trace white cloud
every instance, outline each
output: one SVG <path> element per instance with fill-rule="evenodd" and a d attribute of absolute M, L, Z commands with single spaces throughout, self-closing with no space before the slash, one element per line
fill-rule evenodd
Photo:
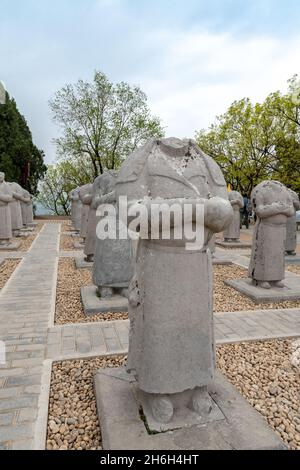
<path fill-rule="evenodd" d="M 194 32 L 178 34 L 171 34 L 166 32 L 147 39 L 160 47 L 160 60 L 147 67 L 147 76 L 133 76 L 133 80 L 139 83 L 149 97 L 149 103 L 154 113 L 161 117 L 169 135 L 186 136 L 193 136 L 195 131 L 210 124 L 216 115 L 223 113 L 232 101 L 248 96 L 254 101 L 261 101 L 270 93 L 278 89 L 285 91 L 287 87 L 287 79 L 299 71 L 300 34 L 292 39 L 282 40 L 269 36 L 237 38 L 227 34 L 214 34 L 203 32 Z"/>

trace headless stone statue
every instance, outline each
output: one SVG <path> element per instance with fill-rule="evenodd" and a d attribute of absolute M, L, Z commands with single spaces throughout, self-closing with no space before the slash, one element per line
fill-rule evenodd
<path fill-rule="evenodd" d="M 117 195 L 127 195 L 129 203 L 137 206 L 144 205 L 149 211 L 153 202 L 158 200 L 167 204 L 179 203 L 181 207 L 188 202 L 195 209 L 196 204 L 204 204 L 204 245 L 200 249 L 188 250 L 184 236 L 181 240 L 175 239 L 172 231 L 169 239 L 139 239 L 138 243 L 135 274 L 129 288 L 130 339 L 127 372 L 133 374 L 153 416 L 159 423 L 171 423 L 175 407 L 179 406 L 177 399 L 201 415 L 210 413 L 211 401 L 206 387 L 214 377 L 215 362 L 212 305 L 212 264 L 209 244 L 214 234 L 224 230 L 233 217 L 231 205 L 228 201 L 225 181 L 219 167 L 213 159 L 203 153 L 193 141 L 171 139 L 152 140 L 129 156 L 121 167 L 116 187 Z M 150 231 L 152 218 L 148 218 Z M 191 224 L 195 225 L 194 217 Z"/>
<path fill-rule="evenodd" d="M 240 236 L 240 209 L 243 208 L 244 204 L 243 198 L 241 194 L 237 191 L 233 190 L 228 193 L 228 198 L 230 202 L 233 209 L 234 216 L 232 221 L 223 234 L 225 242 L 239 242 Z"/>
<path fill-rule="evenodd" d="M 285 250 L 287 255 L 296 255 L 297 237 L 297 230 L 296 213 L 300 208 L 300 204 L 299 197 L 297 193 L 289 189 L 289 192 L 292 198 L 294 209 L 294 214 L 290 217 L 288 218 L 286 226 L 286 239 Z"/>
<path fill-rule="evenodd" d="M 91 196 L 92 188 L 93 184 L 87 184 L 85 185 L 80 187 L 78 193 L 80 200 L 82 204 L 81 209 L 81 219 L 80 236 L 85 240 L 87 233 L 88 216 L 89 214 Z"/>
<path fill-rule="evenodd" d="M 0 245 L 8 245 L 12 237 L 11 214 L 9 205 L 13 200 L 11 188 L 9 186 L 5 181 L 5 174 L 0 171 Z"/>
<path fill-rule="evenodd" d="M 81 227 L 81 214 L 82 204 L 79 197 L 79 187 L 70 192 L 69 196 L 71 203 L 71 220 L 75 231 L 79 232 Z"/>
<path fill-rule="evenodd" d="M 98 220 L 96 213 L 98 205 L 98 196 L 100 196 L 101 190 L 100 191 L 101 185 L 101 181 L 103 178 L 101 174 L 94 180 L 91 196 L 91 200 L 88 219 L 87 234 L 85 243 L 84 252 L 86 256 L 85 261 L 89 262 L 93 261 L 94 257 L 96 242 L 96 228 Z"/>
<path fill-rule="evenodd" d="M 277 287 L 284 287 L 283 280 L 285 276 L 285 261 L 284 257 L 285 251 L 286 229 L 286 225 L 288 218 L 292 216 L 294 212 L 293 202 L 288 190 L 284 185 L 276 181 L 264 181 L 253 189 L 251 196 L 252 207 L 256 213 L 257 218 L 253 234 L 253 240 L 250 264 L 249 265 L 249 275 L 252 279 L 254 284 L 268 289 L 272 286 Z"/>
<path fill-rule="evenodd" d="M 32 202 L 32 197 L 28 191 L 24 189 L 23 189 L 22 193 L 24 199 L 20 200 L 22 217 L 23 226 L 27 226 L 28 224 L 32 223 L 33 219 Z"/>
<path fill-rule="evenodd" d="M 107 298 L 112 297 L 115 293 L 127 297 L 129 284 L 133 276 L 134 268 L 133 247 L 130 239 L 119 239 L 118 235 L 119 227 L 117 220 L 116 235 L 117 233 L 117 239 L 107 239 L 101 240 L 97 235 L 96 240 L 93 270 L 93 282 L 98 288 L 98 293 L 100 297 Z M 101 175 L 98 181 L 99 189 L 99 193 L 94 200 L 94 205 L 97 209 L 101 204 L 112 204 L 117 211 L 117 203 L 115 187 L 118 173 L 116 171 L 110 170 Z"/>
<path fill-rule="evenodd" d="M 13 197 L 13 201 L 9 203 L 10 208 L 11 212 L 11 216 L 13 236 L 19 236 L 20 232 L 20 229 L 23 228 L 23 224 L 21 206 L 21 202 L 23 199 L 23 189 L 18 183 L 12 182 L 13 183 L 8 183 L 11 189 L 11 193 Z"/>

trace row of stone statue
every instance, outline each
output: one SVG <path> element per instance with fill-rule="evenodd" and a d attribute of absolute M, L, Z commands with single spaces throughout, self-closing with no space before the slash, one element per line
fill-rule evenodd
<path fill-rule="evenodd" d="M 5 174 L 0 171 L 0 245 L 9 246 L 11 237 L 16 237 L 20 235 L 20 230 L 28 226 L 33 223 L 33 205 L 32 201 L 33 197 L 28 191 L 21 187 L 18 183 L 12 182 L 9 183 L 5 181 Z"/>
<path fill-rule="evenodd" d="M 127 296 L 130 322 L 130 333 L 127 371 L 133 374 L 153 416 L 159 422 L 168 423 L 172 421 L 175 407 L 183 406 L 202 416 L 209 414 L 213 404 L 206 387 L 214 379 L 214 346 L 212 296 L 212 264 L 209 246 L 214 234 L 229 230 L 230 224 L 236 224 L 232 206 L 239 205 L 239 199 L 234 192 L 228 197 L 226 184 L 221 170 L 214 160 L 202 152 L 193 140 L 168 139 L 152 140 L 131 154 L 125 161 L 118 172 L 109 171 L 98 177 L 93 184 L 76 189 L 71 193 L 73 223 L 85 241 L 84 251 L 90 262 L 94 256 L 93 279 L 101 297 L 112 296 L 115 291 Z M 139 239 L 134 258 L 131 240 L 99 240 L 96 235 L 97 216 L 96 211 L 99 205 L 105 203 L 117 204 L 119 196 L 127 196 L 130 206 L 142 205 L 150 212 L 148 223 L 151 229 L 151 203 L 159 199 L 160 203 L 183 205 L 188 202 L 192 207 L 191 228 L 196 228 L 196 207 L 199 202 L 204 205 L 204 244 L 198 249 L 188 249 L 184 236 L 179 240 L 174 237 L 175 225 L 171 227 L 171 239 Z M 257 215 L 249 273 L 254 282 L 266 287 L 270 282 L 280 286 L 280 282 L 284 277 L 284 256 L 287 220 L 293 216 L 296 208 L 290 191 L 277 181 L 265 181 L 257 186 L 252 192 L 252 203 Z"/>
<path fill-rule="evenodd" d="M 224 241 L 229 243 L 240 241 L 240 209 L 242 209 L 244 205 L 243 197 L 238 191 L 234 190 L 228 193 L 228 198 L 233 209 L 233 219 L 231 223 L 223 233 Z M 283 192 L 285 195 L 287 190 L 293 203 L 292 215 L 287 218 L 285 242 L 285 251 L 287 255 L 296 255 L 295 251 L 297 243 L 297 234 L 296 211 L 300 209 L 299 195 L 295 192 L 287 188 Z M 264 195 L 267 194 L 269 198 L 273 192 L 280 194 L 282 186 L 279 186 L 277 182 L 271 181 L 273 182 L 264 182 L 253 190 L 251 197 L 252 203 L 257 216 L 261 219 L 270 217 L 268 211 L 261 211 L 261 206 L 272 204 L 272 200 L 266 200 Z M 283 203 L 284 205 L 286 196 L 282 194 Z M 275 213 L 279 209 L 274 206 Z M 276 202 L 276 197 L 273 202 Z"/>

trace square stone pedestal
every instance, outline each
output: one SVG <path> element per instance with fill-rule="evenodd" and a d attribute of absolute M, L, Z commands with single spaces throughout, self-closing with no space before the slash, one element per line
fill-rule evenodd
<path fill-rule="evenodd" d="M 30 227 L 35 227 L 39 224 L 36 222 L 30 222 L 32 223 L 28 223 L 27 226 Z"/>
<path fill-rule="evenodd" d="M 82 243 L 78 241 L 74 241 L 73 243 L 74 249 L 84 249 L 84 243 Z"/>
<path fill-rule="evenodd" d="M 84 309 L 85 315 L 93 315 L 98 313 L 117 312 L 128 312 L 128 299 L 120 295 L 115 295 L 110 298 L 99 298 L 97 295 L 97 290 L 96 286 L 89 286 L 85 287 L 81 287 L 81 297 Z"/>
<path fill-rule="evenodd" d="M 104 450 L 196 450 L 228 450 L 232 449 L 243 450 L 261 450 L 265 449 L 280 450 L 286 448 L 280 439 L 268 425 L 265 419 L 256 411 L 251 406 L 227 380 L 217 371 L 215 382 L 209 388 L 209 393 L 219 414 L 212 421 L 201 424 L 193 424 L 169 431 L 153 434 L 148 432 L 149 427 L 142 409 L 135 381 L 127 375 L 124 368 L 98 370 L 96 374 L 94 381 L 98 413 Z"/>
<path fill-rule="evenodd" d="M 21 229 L 20 228 L 21 232 L 26 232 L 24 233 L 28 232 L 32 232 L 36 229 L 33 227 L 28 226 L 26 227 L 25 227 Z"/>
<path fill-rule="evenodd" d="M 75 232 L 68 232 L 70 233 L 72 237 L 77 238 L 81 238 L 79 232 L 73 231 Z"/>
<path fill-rule="evenodd" d="M 93 262 L 89 262 L 85 261 L 84 257 L 76 257 L 75 260 L 75 264 L 77 269 L 92 269 L 93 267 Z"/>
<path fill-rule="evenodd" d="M 21 243 L 22 242 L 15 242 L 5 245 L 0 245 L 0 251 L 15 251 L 20 247 Z"/>
<path fill-rule="evenodd" d="M 230 265 L 232 264 L 232 260 L 229 259 L 228 255 L 222 256 L 217 254 L 212 257 L 212 264 L 215 265 Z"/>
<path fill-rule="evenodd" d="M 298 254 L 296 255 L 286 255 L 285 257 L 285 261 L 286 265 L 291 264 L 291 265 L 293 264 L 297 265 L 300 264 L 300 255 Z"/>
<path fill-rule="evenodd" d="M 241 293 L 251 298 L 254 302 L 259 303 L 277 302 L 281 302 L 291 300 L 300 300 L 300 277 L 295 275 L 291 276 L 287 274 L 287 278 L 282 281 L 286 286 L 282 288 L 276 287 L 272 287 L 269 289 L 262 288 L 253 284 L 252 279 L 248 278 L 244 278 L 236 280 L 226 280 L 224 283 L 232 287 Z"/>
<path fill-rule="evenodd" d="M 217 245 L 223 248 L 236 249 L 243 249 L 250 248 L 252 247 L 252 243 L 248 242 L 226 242 L 223 240 L 216 240 L 216 245 Z"/>

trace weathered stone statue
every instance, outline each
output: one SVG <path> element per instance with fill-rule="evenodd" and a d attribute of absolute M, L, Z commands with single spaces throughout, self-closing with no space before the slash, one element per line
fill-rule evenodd
<path fill-rule="evenodd" d="M 17 237 L 20 233 L 20 229 L 22 229 L 23 225 L 22 215 L 21 208 L 21 202 L 24 198 L 23 197 L 23 189 L 18 183 L 12 182 L 13 183 L 8 183 L 11 189 L 13 198 L 13 201 L 9 203 L 10 208 L 11 212 L 11 216 L 13 236 Z"/>
<path fill-rule="evenodd" d="M 6 90 L 4 85 L 0 80 L 0 105 L 2 105 L 6 104 Z"/>
<path fill-rule="evenodd" d="M 99 175 L 95 180 L 93 184 L 92 192 L 90 196 L 90 205 L 88 218 L 87 233 L 84 249 L 84 253 L 86 256 L 85 261 L 89 262 L 93 262 L 94 258 L 95 249 L 96 243 L 96 228 L 98 219 L 96 215 L 97 208 L 99 204 L 98 202 L 100 194 L 102 175 Z"/>
<path fill-rule="evenodd" d="M 11 216 L 11 212 L 9 206 L 9 204 L 13 202 L 13 199 L 9 185 L 5 181 L 5 174 L 2 172 L 0 172 L 0 245 L 8 245 L 12 236 Z"/>
<path fill-rule="evenodd" d="M 126 297 L 128 293 L 128 286 L 133 276 L 134 270 L 133 247 L 130 239 L 119 239 L 118 234 L 119 229 L 118 220 L 116 228 L 117 239 L 108 239 L 102 240 L 97 237 L 96 241 L 93 270 L 93 282 L 98 288 L 98 295 L 103 298 L 108 298 L 116 294 L 122 295 Z M 98 181 L 100 191 L 99 195 L 95 197 L 94 204 L 96 208 L 103 204 L 112 204 L 117 210 L 117 201 L 115 188 L 118 172 L 111 170 L 104 173 Z"/>
<path fill-rule="evenodd" d="M 285 253 L 286 227 L 287 219 L 293 215 L 294 209 L 292 199 L 288 190 L 281 182 L 272 181 L 264 181 L 254 188 L 251 195 L 252 206 L 257 215 L 257 219 L 253 234 L 253 240 L 250 264 L 249 265 L 249 275 L 252 279 L 254 284 L 267 289 L 273 287 L 284 287 L 283 280 L 285 276 L 285 261 L 284 257 Z"/>
<path fill-rule="evenodd" d="M 23 198 L 20 202 L 21 206 L 21 210 L 23 226 L 27 226 L 33 222 L 32 198 L 32 197 L 28 191 L 22 188 L 23 190 L 22 192 Z"/>
<path fill-rule="evenodd" d="M 292 198 L 294 209 L 294 214 L 290 217 L 287 219 L 286 230 L 286 239 L 285 250 L 287 255 L 296 255 L 297 237 L 297 230 L 296 213 L 300 208 L 300 204 L 299 197 L 297 193 L 289 189 L 289 192 Z"/>
<path fill-rule="evenodd" d="M 87 228 L 89 211 L 90 207 L 91 195 L 93 185 L 91 184 L 87 184 L 85 185 L 80 187 L 78 193 L 80 200 L 82 204 L 81 209 L 81 219 L 80 236 L 85 240 L 87 233 Z"/>
<path fill-rule="evenodd" d="M 233 219 L 231 223 L 223 233 L 225 243 L 226 242 L 238 242 L 240 238 L 240 210 L 244 205 L 243 196 L 237 191 L 233 190 L 228 193 L 228 198 L 232 206 L 234 215 Z"/>
<path fill-rule="evenodd" d="M 79 197 L 79 187 L 70 192 L 69 196 L 71 203 L 71 220 L 75 231 L 79 232 L 81 227 L 81 214 L 82 204 Z"/>
<path fill-rule="evenodd" d="M 203 153 L 192 140 L 168 139 L 152 140 L 129 156 L 121 167 L 116 187 L 117 195 L 127 195 L 131 206 L 145 206 L 151 214 L 153 203 L 163 202 L 169 205 L 176 203 L 182 207 L 188 203 L 193 207 L 193 217 L 189 224 L 195 228 L 195 211 L 197 203 L 204 206 L 204 245 L 195 249 L 188 248 L 185 237 L 174 239 L 175 226 L 171 226 L 171 239 L 162 239 L 160 226 L 160 239 L 138 239 L 136 271 L 129 288 L 130 339 L 127 371 L 133 374 L 155 420 L 161 423 L 171 423 L 175 407 L 190 407 L 199 414 L 209 414 L 212 403 L 206 387 L 214 376 L 215 365 L 212 302 L 212 262 L 208 245 L 213 235 L 224 230 L 233 217 L 231 206 L 227 198 L 226 184 L 220 169 L 213 159 Z M 149 233 L 152 227 L 150 215 L 148 216 Z"/>

